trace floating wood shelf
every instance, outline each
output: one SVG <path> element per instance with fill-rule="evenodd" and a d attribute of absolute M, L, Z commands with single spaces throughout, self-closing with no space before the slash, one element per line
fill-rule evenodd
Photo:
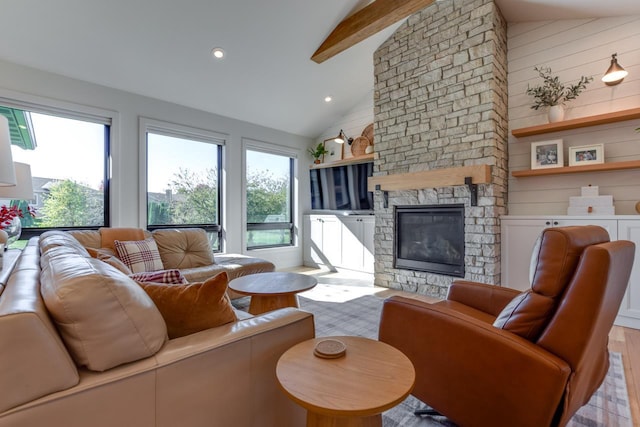
<path fill-rule="evenodd" d="M 512 130 L 513 137 L 523 137 L 573 129 L 612 123 L 640 118 L 640 107 L 632 109 L 580 118 L 568 120 Z"/>
<path fill-rule="evenodd" d="M 375 191 L 378 184 L 380 190 L 385 191 L 418 190 L 419 189 L 467 185 L 464 178 L 471 177 L 473 184 L 483 184 L 491 182 L 491 166 L 487 165 L 473 165 L 416 172 L 400 174 L 379 176 L 373 176 L 368 179 L 368 191 Z"/>
<path fill-rule="evenodd" d="M 554 175 L 578 173 L 588 172 L 607 171 L 631 169 L 636 169 L 640 168 L 640 160 L 634 161 L 617 162 L 589 165 L 564 167 L 540 169 L 513 171 L 512 174 L 513 177 L 524 177 L 539 176 Z"/>
<path fill-rule="evenodd" d="M 327 163 L 315 164 L 310 165 L 310 169 L 317 169 L 348 165 L 351 164 L 356 164 L 369 162 L 374 160 L 374 153 L 366 154 L 359 156 L 337 161 Z"/>

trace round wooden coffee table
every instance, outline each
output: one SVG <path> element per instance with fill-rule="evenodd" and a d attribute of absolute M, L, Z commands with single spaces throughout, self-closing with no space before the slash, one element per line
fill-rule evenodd
<path fill-rule="evenodd" d="M 286 307 L 299 307 L 297 293 L 308 290 L 316 286 L 317 282 L 316 278 L 303 274 L 287 272 L 268 272 L 264 273 L 251 274 L 234 279 L 228 283 L 229 288 L 239 294 L 251 296 L 250 306 L 248 312 L 255 315 Z"/>
<path fill-rule="evenodd" d="M 300 343 L 285 352 L 278 361 L 276 373 L 281 388 L 289 398 L 307 409 L 307 426 L 356 427 L 382 427 L 382 412 L 402 402 L 412 391 L 415 381 L 415 370 L 410 360 L 401 352 L 388 344 L 366 338 L 345 336 L 317 338 Z M 317 343 L 326 339 L 334 339 L 346 344 L 346 355 L 335 359 L 324 359 L 314 355 L 314 349 Z"/>

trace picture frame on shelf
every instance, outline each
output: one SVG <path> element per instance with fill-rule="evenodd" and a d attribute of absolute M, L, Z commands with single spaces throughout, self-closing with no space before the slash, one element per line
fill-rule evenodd
<path fill-rule="evenodd" d="M 343 144 L 337 142 L 333 139 L 335 138 L 332 138 L 324 140 L 324 147 L 328 152 L 324 156 L 323 163 L 329 163 L 341 160 L 343 159 Z"/>
<path fill-rule="evenodd" d="M 531 169 L 541 169 L 561 167 L 564 167 L 563 142 L 562 138 L 557 140 L 553 140 L 534 142 L 531 145 Z"/>
<path fill-rule="evenodd" d="M 577 166 L 595 164 L 600 164 L 604 163 L 604 144 L 593 144 L 589 145 L 569 147 L 568 152 L 569 162 L 569 166 Z"/>

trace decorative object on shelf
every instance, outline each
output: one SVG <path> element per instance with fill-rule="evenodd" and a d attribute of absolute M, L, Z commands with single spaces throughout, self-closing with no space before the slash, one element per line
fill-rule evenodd
<path fill-rule="evenodd" d="M 374 152 L 374 148 L 373 145 L 368 145 L 370 146 L 367 146 L 365 150 L 365 154 L 371 154 Z"/>
<path fill-rule="evenodd" d="M 343 143 L 337 143 L 333 137 L 324 141 L 323 146 L 326 151 L 323 163 L 328 163 L 336 161 L 342 160 L 343 156 Z"/>
<path fill-rule="evenodd" d="M 0 186 L 14 186 L 16 183 L 16 176 L 13 163 L 11 149 L 11 139 L 9 129 L 8 119 L 4 115 L 0 114 Z"/>
<path fill-rule="evenodd" d="M 635 206 L 636 211 L 639 215 L 640 213 L 640 201 L 638 201 Z"/>
<path fill-rule="evenodd" d="M 323 161 L 324 155 L 328 153 L 328 152 L 325 148 L 325 147 L 324 143 L 318 143 L 318 145 L 314 148 L 310 148 L 307 150 L 310 155 L 314 158 L 314 162 L 315 164 L 319 164 Z"/>
<path fill-rule="evenodd" d="M 537 110 L 542 107 L 557 107 L 549 110 L 549 121 L 552 122 L 560 121 L 564 118 L 563 105 L 568 101 L 575 99 L 582 91 L 586 89 L 586 85 L 592 81 L 592 77 L 581 76 L 579 82 L 573 85 L 567 87 L 559 81 L 557 76 L 551 77 L 551 68 L 547 67 L 535 67 L 534 69 L 543 80 L 543 84 L 538 86 L 533 87 L 527 86 L 526 94 L 534 97 L 534 104 L 531 108 Z"/>
<path fill-rule="evenodd" d="M 531 144 L 531 169 L 540 169 L 560 167 L 564 166 L 563 147 L 563 140 L 559 139 L 560 140 L 554 140 L 535 142 Z"/>
<path fill-rule="evenodd" d="M 372 146 L 374 145 L 374 124 L 372 123 L 368 125 L 367 125 L 363 131 L 361 136 L 367 137 L 369 141 Z"/>
<path fill-rule="evenodd" d="M 617 53 L 612 54 L 611 62 L 609 67 L 602 78 L 602 80 L 605 84 L 609 86 L 613 86 L 618 84 L 622 82 L 624 78 L 628 75 L 628 72 L 622 67 L 618 64 L 617 59 Z"/>
<path fill-rule="evenodd" d="M 357 157 L 365 154 L 368 147 L 370 143 L 369 139 L 363 136 L 357 136 L 353 141 L 351 145 L 351 152 L 354 157 Z"/>
<path fill-rule="evenodd" d="M 613 196 L 609 195 L 599 195 L 599 187 L 590 185 L 586 187 L 581 187 L 581 196 L 573 196 L 569 198 L 569 206 L 567 210 L 567 215 L 587 215 L 591 214 L 600 215 L 615 215 L 615 208 L 613 204 Z"/>
<path fill-rule="evenodd" d="M 568 153 L 569 159 L 569 166 L 575 166 L 604 163 L 604 144 L 594 144 L 592 145 L 569 147 Z"/>
<path fill-rule="evenodd" d="M 350 145 L 352 144 L 353 140 L 353 138 L 349 138 L 342 129 L 341 129 L 337 137 L 333 139 L 336 143 L 342 144 L 346 142 Z"/>

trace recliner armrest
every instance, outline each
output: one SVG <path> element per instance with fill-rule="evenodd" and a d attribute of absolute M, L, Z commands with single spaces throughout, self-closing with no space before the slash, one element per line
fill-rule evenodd
<path fill-rule="evenodd" d="M 459 280 L 453 282 L 448 291 L 447 299 L 461 303 L 494 316 L 498 316 L 505 306 L 514 298 L 522 292 L 513 289 L 469 281 Z"/>

